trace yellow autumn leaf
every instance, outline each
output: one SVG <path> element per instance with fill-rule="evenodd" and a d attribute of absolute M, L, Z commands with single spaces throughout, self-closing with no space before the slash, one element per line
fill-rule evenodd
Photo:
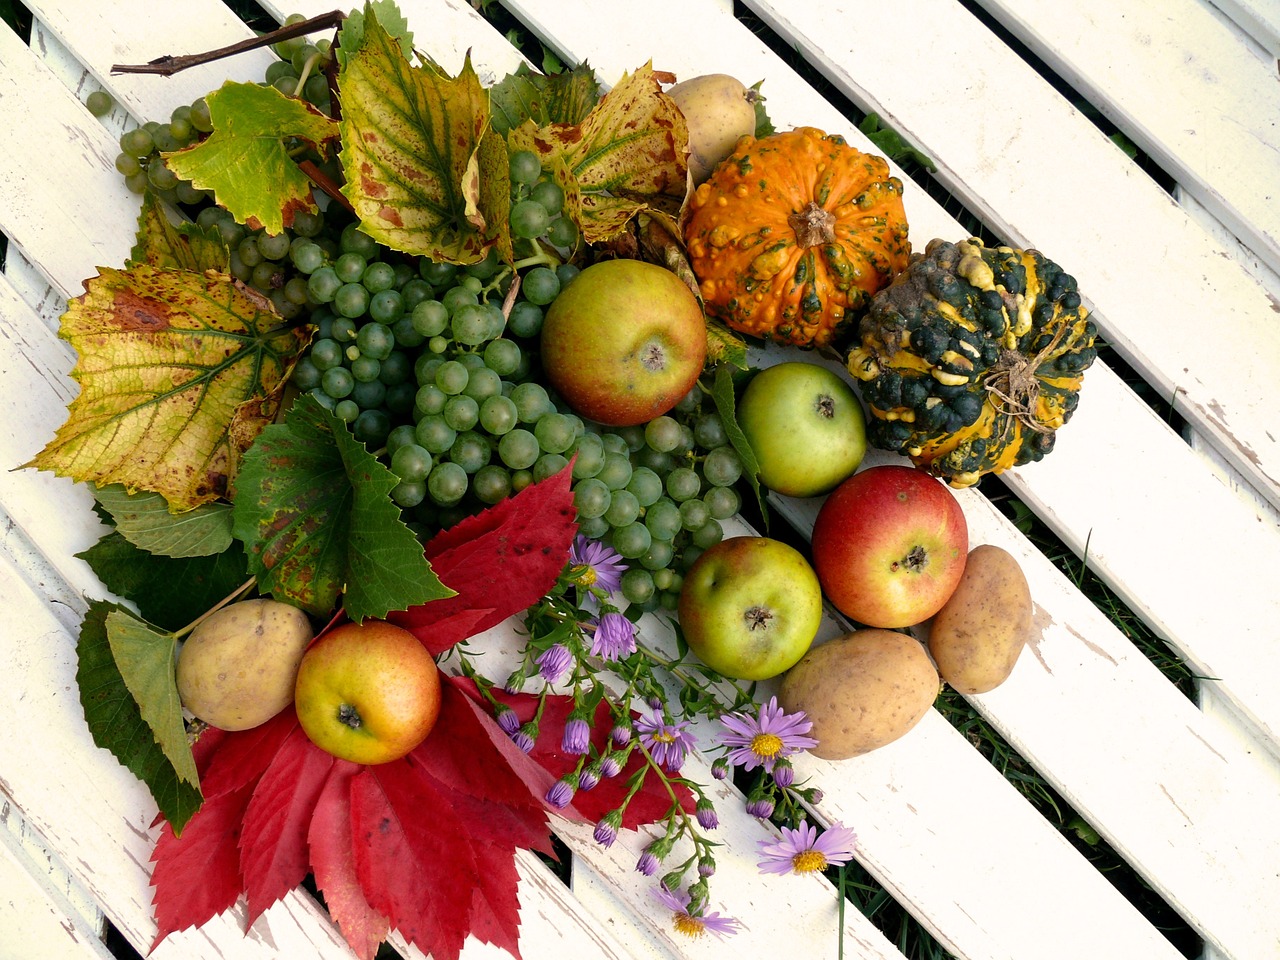
<path fill-rule="evenodd" d="M 62 317 L 60 335 L 74 346 L 79 358 L 71 374 L 81 388 L 56 436 L 28 465 L 99 485 L 120 483 L 130 492 L 144 490 L 162 494 L 176 513 L 225 496 L 241 453 L 271 419 L 285 377 L 308 338 L 305 328 L 284 325 L 265 297 L 225 275 L 136 265 L 127 272 L 103 267 Z"/>

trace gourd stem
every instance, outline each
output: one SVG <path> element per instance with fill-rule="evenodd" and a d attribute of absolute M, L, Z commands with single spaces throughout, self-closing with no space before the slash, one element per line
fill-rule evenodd
<path fill-rule="evenodd" d="M 834 226 L 837 218 L 812 199 L 803 209 L 788 216 L 788 223 L 795 233 L 798 245 L 803 249 L 831 242 L 835 239 Z"/>

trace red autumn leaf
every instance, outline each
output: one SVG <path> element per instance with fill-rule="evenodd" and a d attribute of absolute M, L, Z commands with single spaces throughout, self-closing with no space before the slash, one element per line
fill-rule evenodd
<path fill-rule="evenodd" d="M 194 751 L 203 794 L 207 800 L 257 781 L 262 775 L 285 740 L 297 725 L 296 713 L 291 709 L 285 709 L 264 724 L 246 731 L 230 733 L 212 728 L 206 730 L 197 741 Z"/>
<path fill-rule="evenodd" d="M 258 782 L 244 816 L 240 841 L 241 869 L 248 906 L 246 926 L 251 925 L 260 914 L 302 882 L 309 871 L 308 830 L 318 798 L 336 758 L 314 745 L 299 725 L 295 725 Z"/>
<path fill-rule="evenodd" d="M 483 631 L 534 604 L 552 588 L 564 567 L 577 526 L 571 483 L 571 464 L 550 477 L 436 535 L 426 546 L 426 555 L 438 577 L 458 595 L 387 615 L 390 621 L 412 631 L 436 656 L 467 637 Z"/>
<path fill-rule="evenodd" d="M 361 767 L 346 761 L 335 761 L 316 799 L 308 831 L 308 845 L 314 878 L 333 920 L 359 960 L 373 960 L 390 927 L 388 919 L 372 907 L 360 886 L 355 870 L 349 796 L 351 779 Z"/>

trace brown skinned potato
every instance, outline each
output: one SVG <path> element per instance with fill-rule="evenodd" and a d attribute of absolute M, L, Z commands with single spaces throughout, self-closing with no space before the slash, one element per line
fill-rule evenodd
<path fill-rule="evenodd" d="M 976 694 L 989 692 L 1008 678 L 1030 633 L 1032 621 L 1032 604 L 1028 583 L 1016 559 L 1001 547 L 985 544 L 974 548 L 969 554 L 963 575 L 955 591 L 932 621 L 927 644 L 942 678 L 961 694 Z"/>
<path fill-rule="evenodd" d="M 254 599 L 231 604 L 211 615 L 195 627 L 181 649 L 176 667 L 178 692 L 184 708 L 213 727 L 232 731 L 253 728 L 274 716 L 293 701 L 295 679 L 300 659 L 314 633 L 306 614 L 291 605 L 268 599 Z"/>
<path fill-rule="evenodd" d="M 731 153 L 741 136 L 754 134 L 756 121 L 753 92 L 735 78 L 724 74 L 707 74 L 678 83 L 666 91 L 676 102 L 685 116 L 688 128 L 689 166 L 695 185 L 705 180 L 719 163 Z"/>
<path fill-rule="evenodd" d="M 809 734 L 819 741 L 809 752 L 820 758 L 839 760 L 861 755 L 902 737 L 925 716 L 940 690 L 939 677 L 922 646 L 914 637 L 893 631 L 869 628 L 855 631 L 813 648 L 784 676 L 777 698 L 787 712 L 803 710 L 814 724 Z"/>

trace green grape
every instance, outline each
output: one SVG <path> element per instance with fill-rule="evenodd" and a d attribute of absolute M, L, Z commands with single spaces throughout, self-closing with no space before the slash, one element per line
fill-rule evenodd
<path fill-rule="evenodd" d="M 393 456 L 396 450 L 405 445 L 415 443 L 414 424 L 399 424 L 389 432 L 386 443 L 386 451 L 389 456 Z"/>
<path fill-rule="evenodd" d="M 335 311 L 342 315 L 353 319 L 365 315 L 369 304 L 369 295 L 363 286 L 357 283 L 344 283 L 335 294 L 332 302 Z"/>
<path fill-rule="evenodd" d="M 577 227 L 572 220 L 563 216 L 553 220 L 549 223 L 546 232 L 548 241 L 558 248 L 567 248 L 572 247 L 578 242 L 579 232 Z"/>
<path fill-rule="evenodd" d="M 425 352 L 420 354 L 414 364 L 414 378 L 419 385 L 430 383 L 434 385 L 435 381 L 435 374 L 440 366 L 445 362 L 444 358 Z"/>
<path fill-rule="evenodd" d="M 336 294 L 343 284 L 332 267 L 325 265 L 313 271 L 308 279 L 308 293 L 311 299 L 322 304 L 332 302 Z"/>
<path fill-rule="evenodd" d="M 703 500 L 697 499 L 684 500 L 680 505 L 681 518 L 684 529 L 691 531 L 697 530 L 712 519 L 709 509 Z"/>
<path fill-rule="evenodd" d="M 96 117 L 101 117 L 109 113 L 114 105 L 114 99 L 107 92 L 100 90 L 95 90 L 88 95 L 85 102 L 86 107 L 91 114 Z"/>
<path fill-rule="evenodd" d="M 395 284 L 395 271 L 392 265 L 382 261 L 373 261 L 366 266 L 360 278 L 360 282 L 373 294 L 392 289 Z"/>
<path fill-rule="evenodd" d="M 509 398 L 500 394 L 486 397 L 481 404 L 479 411 L 479 425 L 492 436 L 499 437 L 514 429 L 518 421 L 518 414 L 514 402 Z"/>
<path fill-rule="evenodd" d="M 545 414 L 535 422 L 534 431 L 542 450 L 548 453 L 562 453 L 572 446 L 576 438 L 574 427 L 571 418 L 564 414 L 553 412 Z"/>
<path fill-rule="evenodd" d="M 325 393 L 321 387 L 317 387 L 307 393 L 313 398 L 323 407 L 327 410 L 333 411 L 338 401 L 334 398 Z"/>
<path fill-rule="evenodd" d="M 237 252 L 233 250 L 229 255 L 228 268 L 229 272 L 238 280 L 246 284 L 252 279 L 252 270 L 244 265 Z M 135 192 L 140 192 L 146 188 L 144 184 Z M 128 179 L 125 184 L 132 190 L 132 186 L 128 184 Z M 144 178 L 146 174 L 141 174 Z"/>
<path fill-rule="evenodd" d="M 300 391 L 305 392 L 318 386 L 321 378 L 321 371 L 315 364 L 311 356 L 307 354 L 300 358 L 291 375 L 291 380 Z"/>
<path fill-rule="evenodd" d="M 479 304 L 479 298 L 477 293 L 460 284 L 449 289 L 440 297 L 440 301 L 445 307 L 452 318 L 462 306 L 473 306 Z"/>
<path fill-rule="evenodd" d="M 433 353 L 438 354 L 442 354 L 449 350 L 453 342 L 444 336 L 433 336 L 428 341 L 427 345 L 429 350 Z"/>
<path fill-rule="evenodd" d="M 501 306 L 494 302 L 486 302 L 481 305 L 487 323 L 485 340 L 492 340 L 500 336 L 504 331 L 506 323 Z"/>
<path fill-rule="evenodd" d="M 374 239 L 359 229 L 359 225 L 353 222 L 344 227 L 341 233 L 339 241 L 339 248 L 342 253 L 354 252 L 360 255 L 368 260 L 378 253 L 378 244 Z"/>
<path fill-rule="evenodd" d="M 273 44 L 272 48 L 282 59 L 271 62 L 264 71 L 264 79 L 266 83 L 271 84 L 282 78 L 292 78 L 296 82 L 298 75 L 294 70 L 289 58 L 289 53 L 281 52 L 286 50 L 290 52 L 304 42 L 304 38 L 299 37 Z"/>
<path fill-rule="evenodd" d="M 644 439 L 648 446 L 657 452 L 668 453 L 676 449 L 680 442 L 681 436 L 680 424 L 673 418 L 663 415 L 650 420 L 644 427 Z"/>
<path fill-rule="evenodd" d="M 565 289 L 581 271 L 581 268 L 572 263 L 563 263 L 556 268 L 556 273 L 561 286 L 561 290 Z"/>
<path fill-rule="evenodd" d="M 363 355 L 351 362 L 350 370 L 356 381 L 365 383 L 377 380 L 382 363 L 374 357 Z"/>
<path fill-rule="evenodd" d="M 360 407 L 354 400 L 348 399 L 342 399 L 335 404 L 333 412 L 340 419 L 347 423 L 352 423 L 358 418 L 360 411 Z"/>
<path fill-rule="evenodd" d="M 283 272 L 279 265 L 271 261 L 265 260 L 252 269 L 251 284 L 262 292 L 268 293 L 283 283 Z"/>
<path fill-rule="evenodd" d="M 668 568 L 674 557 L 674 545 L 669 541 L 652 539 L 649 549 L 638 558 L 642 566 L 651 571 L 670 572 Z"/>
<path fill-rule="evenodd" d="M 382 361 L 378 379 L 389 387 L 404 383 L 408 383 L 412 375 L 412 364 L 408 356 L 405 352 L 393 349 L 391 353 L 386 357 Z M 395 335 L 393 329 L 392 336 L 395 344 Z"/>
<path fill-rule="evenodd" d="M 654 595 L 656 588 L 653 576 L 648 570 L 637 568 L 631 568 L 624 573 L 620 581 L 620 589 L 624 597 L 631 603 L 645 603 Z M 615 533 L 615 542 L 617 537 Z"/>
<path fill-rule="evenodd" d="M 588 478 L 577 483 L 573 489 L 574 499 L 579 518 L 595 518 L 602 517 L 608 509 L 611 503 L 612 495 L 608 487 L 601 481 L 595 478 Z"/>
<path fill-rule="evenodd" d="M 263 232 L 257 236 L 257 244 L 259 251 L 265 259 L 279 261 L 289 254 L 291 240 L 290 236 L 284 232 L 274 235 Z"/>
<path fill-rule="evenodd" d="M 610 529 L 606 521 L 601 517 L 579 519 L 578 530 L 583 536 L 597 540 L 604 540 L 609 533 Z"/>
<path fill-rule="evenodd" d="M 119 142 L 122 151 L 139 159 L 147 158 L 155 148 L 154 137 L 144 126 L 125 131 L 120 137 Z"/>
<path fill-rule="evenodd" d="M 425 416 L 418 421 L 415 427 L 415 438 L 417 443 L 433 454 L 443 454 L 451 448 L 456 439 L 457 434 L 445 421 L 442 415 L 437 414 Z"/>
<path fill-rule="evenodd" d="M 368 310 L 370 318 L 376 322 L 388 326 L 398 320 L 404 312 L 403 302 L 400 292 L 394 289 L 387 289 L 378 292 L 370 298 Z"/>
<path fill-rule="evenodd" d="M 742 476 L 742 463 L 739 456 L 732 446 L 724 445 L 711 450 L 704 459 L 702 466 L 704 475 L 707 481 L 714 486 L 726 487 L 735 483 Z"/>
<path fill-rule="evenodd" d="M 384 401 L 387 411 L 399 421 L 410 416 L 413 408 L 415 385 L 407 380 L 387 386 Z"/>
<path fill-rule="evenodd" d="M 423 447 L 415 443 L 408 443 L 398 448 L 391 457 L 390 468 L 393 473 L 402 480 L 411 481 L 420 481 L 426 478 L 433 466 L 433 461 L 431 453 Z"/>
<path fill-rule="evenodd" d="M 295 235 L 305 238 L 314 238 L 320 234 L 325 224 L 323 213 L 304 210 L 299 210 L 294 212 L 294 218 L 290 228 Z"/>
<path fill-rule="evenodd" d="M 427 478 L 428 495 L 436 503 L 442 506 L 448 506 L 458 503 L 468 491 L 469 478 L 464 469 L 456 463 L 444 460 L 434 468 Z"/>
<path fill-rule="evenodd" d="M 263 262 L 264 258 L 258 246 L 256 235 L 248 235 L 241 240 L 236 249 L 242 261 L 246 266 L 255 267 Z"/>
<path fill-rule="evenodd" d="M 347 344 L 354 343 L 357 337 L 359 326 L 352 318 L 342 317 L 333 317 L 329 327 L 329 336 L 337 342 Z"/>
<path fill-rule="evenodd" d="M 617 528 L 625 526 L 633 522 L 639 517 L 641 508 L 636 496 L 626 489 L 613 490 L 611 504 L 604 517 L 612 527 Z"/>
<path fill-rule="evenodd" d="M 364 410 L 381 408 L 385 406 L 387 390 L 386 386 L 376 379 L 368 382 L 354 381 L 351 397 Z"/>
<path fill-rule="evenodd" d="M 603 446 L 606 453 L 619 453 L 627 456 L 631 451 L 627 442 L 621 434 L 616 430 L 608 430 L 600 434 Z"/>
<path fill-rule="evenodd" d="M 302 306 L 289 298 L 283 287 L 271 290 L 269 297 L 274 307 L 281 318 L 287 320 L 297 316 L 301 312 Z"/>
<path fill-rule="evenodd" d="M 448 398 L 442 413 L 446 423 L 455 430 L 460 431 L 470 430 L 475 427 L 479 419 L 479 405 L 474 398 L 464 395 L 459 395 Z"/>
<path fill-rule="evenodd" d="M 480 501 L 490 505 L 500 502 L 511 494 L 512 490 L 511 473 L 504 468 L 495 464 L 486 464 L 477 471 L 471 481 L 472 490 Z"/>
<path fill-rule="evenodd" d="M 394 335 L 389 328 L 378 323 L 365 323 L 357 332 L 356 343 L 362 355 L 381 360 L 388 358 L 395 347 Z"/>
<path fill-rule="evenodd" d="M 701 480 L 695 470 L 690 467 L 677 467 L 666 476 L 666 489 L 668 494 L 673 500 L 680 502 L 695 498 L 701 491 Z"/>
<path fill-rule="evenodd" d="M 327 338 L 323 338 L 313 341 L 310 352 L 311 360 L 317 368 L 323 372 L 340 365 L 342 361 L 342 347 L 337 341 Z"/>
<path fill-rule="evenodd" d="M 473 474 L 490 461 L 492 454 L 492 446 L 488 439 L 478 432 L 468 430 L 459 433 L 449 452 L 449 460 L 462 467 L 467 474 Z"/>
<path fill-rule="evenodd" d="M 212 132 L 212 125 L 207 102 L 204 98 L 200 97 L 191 103 L 191 110 L 188 118 L 196 130 L 205 133 Z"/>
<path fill-rule="evenodd" d="M 480 366 L 469 370 L 469 381 L 463 392 L 466 396 L 473 398 L 478 402 L 482 402 L 490 397 L 501 395 L 502 381 L 500 376 L 486 366 Z"/>
<path fill-rule="evenodd" d="M 507 326 L 513 335 L 528 338 L 536 337 L 540 332 L 544 317 L 544 312 L 540 306 L 527 300 L 518 300 L 512 307 L 507 320 Z"/>
<path fill-rule="evenodd" d="M 642 508 L 646 508 L 656 502 L 662 495 L 664 488 L 662 479 L 656 472 L 649 468 L 641 466 L 633 468 L 632 475 L 626 489 L 634 495 Z"/>
<path fill-rule="evenodd" d="M 290 259 L 296 269 L 302 274 L 311 275 L 324 265 L 325 255 L 323 250 L 318 244 L 304 238 L 303 242 L 290 249 Z"/>
<path fill-rule="evenodd" d="M 520 150 L 511 153 L 509 160 L 511 182 L 518 184 L 531 184 L 536 183 L 541 174 L 541 165 L 538 157 L 533 151 L 525 150 Z"/>
<path fill-rule="evenodd" d="M 193 206 L 202 202 L 206 196 L 206 192 L 198 189 L 189 181 L 184 180 L 180 180 L 175 189 L 176 194 L 179 202 L 188 206 Z"/>
<path fill-rule="evenodd" d="M 670 543 L 664 545 L 668 551 L 668 562 L 658 564 L 655 556 L 654 566 L 647 562 L 647 558 L 654 553 L 654 547 L 641 560 L 642 565 L 651 570 L 654 584 L 656 589 L 663 591 L 671 589 L 677 575 L 668 565 L 672 555 Z M 654 546 L 658 546 L 662 541 L 655 541 Z"/>
<path fill-rule="evenodd" d="M 552 180 L 541 180 L 530 190 L 530 198 L 540 204 L 551 217 L 562 211 L 565 197 L 563 189 Z"/>
<path fill-rule="evenodd" d="M 416 348 L 422 345 L 426 338 L 414 328 L 411 316 L 403 315 L 392 324 L 392 330 L 398 347 L 409 348 Z"/>
<path fill-rule="evenodd" d="M 550 219 L 547 209 L 540 203 L 531 199 L 519 200 L 512 206 L 509 213 L 509 222 L 512 235 L 516 237 L 533 240 L 546 232 Z"/>
<path fill-rule="evenodd" d="M 346 283 L 359 283 L 368 265 L 366 257 L 361 254 L 353 252 L 346 252 L 337 258 L 333 264 L 333 268 L 339 279 Z"/>
<path fill-rule="evenodd" d="M 498 452 L 502 462 L 513 470 L 526 469 L 532 467 L 538 458 L 540 450 L 537 439 L 532 432 L 522 428 L 516 428 L 509 431 L 499 439 Z"/>
<path fill-rule="evenodd" d="M 522 352 L 519 345 L 514 341 L 503 338 L 491 340 L 486 346 L 483 354 L 486 367 L 492 370 L 500 376 L 507 376 L 513 373 L 519 368 Z"/>
<path fill-rule="evenodd" d="M 453 338 L 456 342 L 471 346 L 476 346 L 488 339 L 489 322 L 483 307 L 477 303 L 467 303 L 460 306 L 452 315 L 450 326 Z"/>
<path fill-rule="evenodd" d="M 328 112 L 327 108 L 330 103 L 331 95 L 327 78 L 323 74 L 313 73 L 306 79 L 303 90 L 303 97 L 309 102 L 322 109 L 322 112 Z"/>
<path fill-rule="evenodd" d="M 406 312 L 410 312 L 420 303 L 432 299 L 434 292 L 430 284 L 416 276 L 412 276 L 405 283 L 400 286 L 400 291 Z"/>
<path fill-rule="evenodd" d="M 533 466 L 533 474 L 535 481 L 540 482 L 547 479 L 563 470 L 568 464 L 568 460 L 562 454 L 552 453 L 545 453 L 538 458 Z"/>
<path fill-rule="evenodd" d="M 694 437 L 696 445 L 701 448 L 709 451 L 726 444 L 728 440 L 722 419 L 717 412 L 709 412 L 699 417 L 694 424 Z"/>
<path fill-rule="evenodd" d="M 536 423 L 543 415 L 556 411 L 545 388 L 537 382 L 530 381 L 518 384 L 512 389 L 511 398 L 516 405 L 520 420 L 525 423 Z"/>
<path fill-rule="evenodd" d="M 533 475 L 531 471 L 526 469 L 518 469 L 511 472 L 513 492 L 519 492 L 533 483 Z"/>
<path fill-rule="evenodd" d="M 531 269 L 524 276 L 522 281 L 521 292 L 525 299 L 536 305 L 543 306 L 550 304 L 556 297 L 560 290 L 560 282 L 554 270 L 544 266 L 539 266 Z"/>
<path fill-rule="evenodd" d="M 425 480 L 409 481 L 402 480 L 390 491 L 389 496 L 395 504 L 403 509 L 417 507 L 427 496 L 427 484 Z"/>
<path fill-rule="evenodd" d="M 178 176 L 159 159 L 153 159 L 147 166 L 147 178 L 152 187 L 159 191 L 166 191 L 175 188 L 179 181 Z"/>
<path fill-rule="evenodd" d="M 443 392 L 451 396 L 461 394 L 469 381 L 470 375 L 465 365 L 456 360 L 447 360 L 439 366 L 435 373 L 435 383 Z"/>
<path fill-rule="evenodd" d="M 414 403 L 415 414 L 419 417 L 428 416 L 442 413 L 449 396 L 437 387 L 433 381 L 419 387 L 415 394 Z"/>
<path fill-rule="evenodd" d="M 682 519 L 679 507 L 671 500 L 664 497 L 647 509 L 644 521 L 654 539 L 664 541 L 673 541 L 682 528 Z"/>
<path fill-rule="evenodd" d="M 637 559 L 645 554 L 649 549 L 652 542 L 652 537 L 646 526 L 640 522 L 634 522 L 614 529 L 611 537 L 614 548 L 626 559 Z M 606 513 L 604 520 L 608 521 L 610 516 Z"/>
<path fill-rule="evenodd" d="M 411 317 L 414 329 L 424 337 L 431 337 L 439 335 L 445 330 L 449 320 L 449 314 L 447 309 L 439 300 L 425 300 L 414 307 Z"/>
<path fill-rule="evenodd" d="M 720 542 L 723 538 L 723 529 L 720 523 L 714 519 L 710 519 L 703 526 L 692 532 L 691 541 L 696 547 L 704 550 Z"/>
<path fill-rule="evenodd" d="M 574 456 L 573 478 L 578 480 L 595 477 L 603 467 L 605 454 L 603 442 L 598 434 L 592 433 L 584 433 L 575 440 L 571 449 Z"/>
<path fill-rule="evenodd" d="M 485 257 L 480 260 L 463 267 L 463 271 L 469 279 L 486 281 L 494 277 L 502 265 L 495 245 L 486 252 Z M 479 294 L 483 284 L 471 288 Z"/>
<path fill-rule="evenodd" d="M 741 498 L 735 489 L 730 486 L 712 486 L 705 495 L 704 500 L 712 517 L 719 520 L 726 519 L 736 514 L 741 506 Z"/>
<path fill-rule="evenodd" d="M 626 487 L 630 481 L 633 469 L 630 459 L 625 455 L 612 452 L 606 452 L 605 461 L 597 477 L 605 483 L 611 490 L 618 491 Z"/>
<path fill-rule="evenodd" d="M 377 448 L 383 446 L 391 428 L 391 423 L 388 416 L 384 411 L 377 409 L 364 409 L 352 426 L 353 433 L 357 440 L 372 448 Z"/>
<path fill-rule="evenodd" d="M 473 374 L 478 370 L 485 369 L 484 360 L 482 354 L 467 352 L 459 355 L 456 359 L 465 366 L 469 374 Z"/>
<path fill-rule="evenodd" d="M 115 162 L 116 169 L 123 176 L 128 177 L 138 174 L 142 169 L 138 159 L 130 154 L 123 152 L 117 155 Z M 217 208 L 206 208 L 216 211 Z"/>
<path fill-rule="evenodd" d="M 456 265 L 449 263 L 432 261 L 424 258 L 419 261 L 419 274 L 421 278 L 429 283 L 437 290 L 450 286 L 454 283 L 458 270 Z"/>

